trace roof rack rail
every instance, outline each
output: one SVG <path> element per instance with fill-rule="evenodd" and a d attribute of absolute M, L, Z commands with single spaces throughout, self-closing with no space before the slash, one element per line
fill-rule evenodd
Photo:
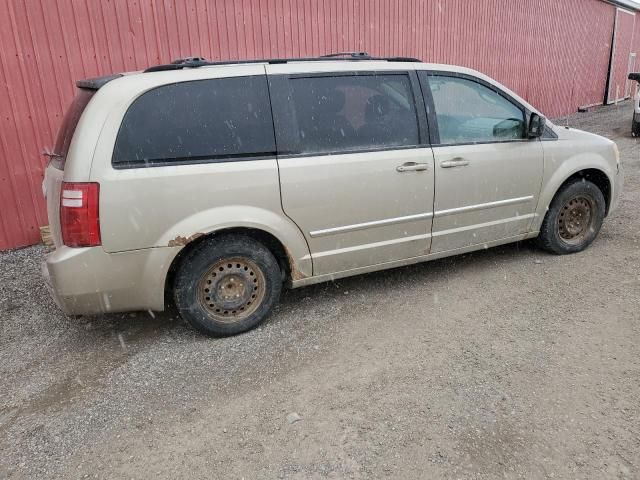
<path fill-rule="evenodd" d="M 257 63 L 280 64 L 292 62 L 305 62 L 334 60 L 339 61 L 350 61 L 375 60 L 393 62 L 421 62 L 421 60 L 410 57 L 372 57 L 366 52 L 341 52 L 324 55 L 317 57 L 283 58 L 262 59 L 240 60 L 209 61 L 202 57 L 189 57 L 177 59 L 171 63 L 158 65 L 147 68 L 144 73 L 152 72 L 176 70 L 187 68 L 196 68 L 206 66 L 214 66 Z"/>
<path fill-rule="evenodd" d="M 363 58 L 372 58 L 367 52 L 363 51 L 351 51 L 349 52 L 342 52 L 326 54 L 319 57 L 322 58 L 336 58 L 340 57 Z"/>
<path fill-rule="evenodd" d="M 187 63 L 204 62 L 208 62 L 206 58 L 202 57 L 186 57 L 184 58 L 180 58 L 175 60 L 171 62 L 172 64 L 179 65 Z"/>
<path fill-rule="evenodd" d="M 414 57 L 405 57 L 400 56 L 396 57 L 386 57 L 382 59 L 385 60 L 389 62 L 403 62 L 414 63 L 418 63 L 422 62 L 422 60 Z"/>
<path fill-rule="evenodd" d="M 144 72 L 166 71 L 171 70 L 177 70 L 185 68 L 195 68 L 203 66 L 211 65 L 213 63 L 208 61 L 203 57 L 187 57 L 174 60 L 169 64 L 158 65 L 147 68 Z"/>

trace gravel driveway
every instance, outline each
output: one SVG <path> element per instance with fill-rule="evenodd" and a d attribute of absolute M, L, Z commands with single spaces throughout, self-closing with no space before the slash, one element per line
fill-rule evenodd
<path fill-rule="evenodd" d="M 630 136 L 631 106 L 628 102 L 571 117 L 569 124 L 613 138 L 621 148 L 626 178 L 620 210 L 606 220 L 598 240 L 585 252 L 569 256 L 551 256 L 523 243 L 286 292 L 275 315 L 262 328 L 234 338 L 210 339 L 200 336 L 170 314 L 138 313 L 75 319 L 63 316 L 49 298 L 38 271 L 45 250 L 35 247 L 0 254 L 0 478 L 297 478 L 569 478 L 573 479 L 640 478 L 640 144 Z"/>

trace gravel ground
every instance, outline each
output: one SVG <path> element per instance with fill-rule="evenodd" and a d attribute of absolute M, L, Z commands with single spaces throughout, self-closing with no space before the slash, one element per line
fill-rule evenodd
<path fill-rule="evenodd" d="M 209 339 L 198 335 L 169 314 L 140 313 L 75 319 L 62 316 L 48 296 L 38 270 L 45 250 L 39 246 L 0 254 L 0 478 L 463 478 L 640 478 L 640 146 L 630 135 L 631 105 L 627 103 L 571 117 L 569 124 L 613 138 L 620 147 L 626 173 L 626 188 L 619 211 L 607 219 L 598 240 L 585 252 L 569 256 L 551 256 L 523 243 L 286 292 L 275 315 L 261 329 L 229 339 Z"/>

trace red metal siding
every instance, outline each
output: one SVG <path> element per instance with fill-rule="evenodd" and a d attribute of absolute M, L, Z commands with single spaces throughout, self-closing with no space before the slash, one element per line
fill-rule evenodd
<path fill-rule="evenodd" d="M 635 25 L 635 14 L 622 9 L 617 9 L 615 25 L 615 37 L 612 61 L 612 68 L 609 87 L 608 97 L 609 103 L 624 98 L 629 66 L 629 58 L 632 51 L 632 47 Z"/>
<path fill-rule="evenodd" d="M 428 61 L 467 65 L 494 77 L 535 104 L 551 117 L 575 111 L 577 106 L 602 102 L 605 87 L 615 7 L 598 0 L 539 0 L 535 2 L 499 0 L 223 0 L 1 0 L 0 11 L 0 250 L 39 241 L 38 226 L 47 223 L 40 187 L 44 165 L 40 149 L 51 145 L 64 111 L 73 97 L 73 80 L 120 71 L 135 70 L 183 56 L 202 55 L 212 59 L 315 55 L 346 50 L 366 50 L 373 54 L 415 56 Z"/>

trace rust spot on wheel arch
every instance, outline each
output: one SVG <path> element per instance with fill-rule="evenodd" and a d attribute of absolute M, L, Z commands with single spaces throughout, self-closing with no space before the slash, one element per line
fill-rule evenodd
<path fill-rule="evenodd" d="M 188 237 L 178 236 L 175 238 L 169 241 L 168 246 L 169 247 L 175 247 L 184 246 L 200 237 L 204 236 L 204 233 L 196 233 Z"/>
<path fill-rule="evenodd" d="M 306 278 L 307 276 L 297 268 L 297 265 L 293 257 L 288 249 L 285 246 L 284 248 L 287 256 L 291 271 L 291 280 L 300 280 Z"/>

